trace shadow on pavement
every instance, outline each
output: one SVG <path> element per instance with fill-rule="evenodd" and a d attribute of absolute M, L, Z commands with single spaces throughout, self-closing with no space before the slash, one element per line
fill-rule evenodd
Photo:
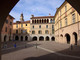
<path fill-rule="evenodd" d="M 76 58 L 73 58 L 64 56 L 60 56 L 53 53 L 54 54 L 49 54 L 37 57 L 32 57 L 26 58 L 23 60 L 80 60 L 80 59 Z"/>
<path fill-rule="evenodd" d="M 36 44 L 26 44 L 26 47 L 25 45 L 18 47 L 14 48 L 14 47 L 11 49 L 6 48 L 3 50 L 2 48 L 2 52 L 1 50 L 2 54 L 4 54 L 11 53 L 17 51 L 28 48 L 33 47 L 35 46 L 36 48 Z M 41 45 L 42 44 L 37 44 L 37 46 Z"/>

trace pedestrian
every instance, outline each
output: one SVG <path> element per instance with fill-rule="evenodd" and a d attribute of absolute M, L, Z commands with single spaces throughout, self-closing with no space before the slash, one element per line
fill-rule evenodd
<path fill-rule="evenodd" d="M 15 42 L 14 47 L 16 48 L 17 47 Z"/>
<path fill-rule="evenodd" d="M 73 45 L 71 43 L 71 50 L 73 50 Z"/>
<path fill-rule="evenodd" d="M 36 44 L 36 50 L 37 48 L 37 42 Z"/>
<path fill-rule="evenodd" d="M 26 43 L 25 44 L 25 48 L 27 48 Z"/>
<path fill-rule="evenodd" d="M 4 48 L 7 48 L 7 42 L 4 43 Z"/>

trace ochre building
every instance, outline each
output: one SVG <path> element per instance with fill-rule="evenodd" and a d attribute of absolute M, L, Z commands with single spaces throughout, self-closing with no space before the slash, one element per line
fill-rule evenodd
<path fill-rule="evenodd" d="M 0 42 L 5 42 L 13 40 L 13 23 L 14 17 L 13 17 L 10 15 L 8 15 L 2 29 L 1 35 L 1 39 L 2 41 Z"/>
<path fill-rule="evenodd" d="M 21 14 L 20 19 L 20 21 L 16 21 L 16 23 L 13 23 L 13 36 L 14 40 L 21 41 L 29 41 L 30 39 L 30 21 L 24 21 L 23 17 L 24 19 L 23 14 Z"/>
<path fill-rule="evenodd" d="M 54 16 L 51 16 L 49 13 L 49 16 L 42 16 L 34 17 L 34 15 L 32 15 L 30 22 L 30 32 L 31 40 L 34 41 L 54 41 L 55 40 L 54 35 L 54 22 L 55 24 Z"/>
<path fill-rule="evenodd" d="M 57 9 L 54 19 L 55 17 L 55 41 L 58 42 L 62 43 L 69 44 L 79 45 L 80 43 L 79 44 L 80 38 L 80 16 L 76 10 L 67 2 L 66 1 L 58 8 Z"/>

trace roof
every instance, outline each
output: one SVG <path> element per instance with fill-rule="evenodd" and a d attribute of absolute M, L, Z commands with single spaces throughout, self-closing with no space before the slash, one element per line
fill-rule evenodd
<path fill-rule="evenodd" d="M 30 19 L 34 19 L 45 18 L 54 18 L 54 16 L 39 16 L 37 17 L 33 17 Z"/>
<path fill-rule="evenodd" d="M 9 15 L 8 14 L 9 17 L 15 19 L 13 16 Z"/>
<path fill-rule="evenodd" d="M 58 8 L 57 8 L 54 18 L 61 7 L 63 5 L 68 1 L 64 1 L 60 7 Z"/>
<path fill-rule="evenodd" d="M 17 24 L 26 23 L 30 23 L 30 19 L 29 21 L 23 21 L 25 22 L 18 21 L 18 23 L 14 23 L 12 24 Z"/>

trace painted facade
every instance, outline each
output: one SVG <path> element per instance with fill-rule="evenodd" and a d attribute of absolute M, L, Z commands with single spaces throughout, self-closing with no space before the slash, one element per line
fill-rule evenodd
<path fill-rule="evenodd" d="M 53 40 L 54 41 L 55 40 L 54 35 L 54 22 L 55 24 L 54 16 L 44 16 L 34 17 L 34 15 L 32 15 L 30 22 L 30 32 L 32 33 L 30 33 L 32 41 L 49 41 Z"/>
<path fill-rule="evenodd" d="M 10 15 L 8 15 L 2 29 L 1 36 L 2 41 L 0 42 L 5 42 L 13 40 L 13 23 L 14 17 L 13 17 Z"/>
<path fill-rule="evenodd" d="M 66 1 L 57 9 L 54 19 L 55 17 L 55 41 L 58 42 L 62 43 L 71 44 L 79 45 L 80 37 L 80 16 L 76 10 L 67 2 Z"/>

